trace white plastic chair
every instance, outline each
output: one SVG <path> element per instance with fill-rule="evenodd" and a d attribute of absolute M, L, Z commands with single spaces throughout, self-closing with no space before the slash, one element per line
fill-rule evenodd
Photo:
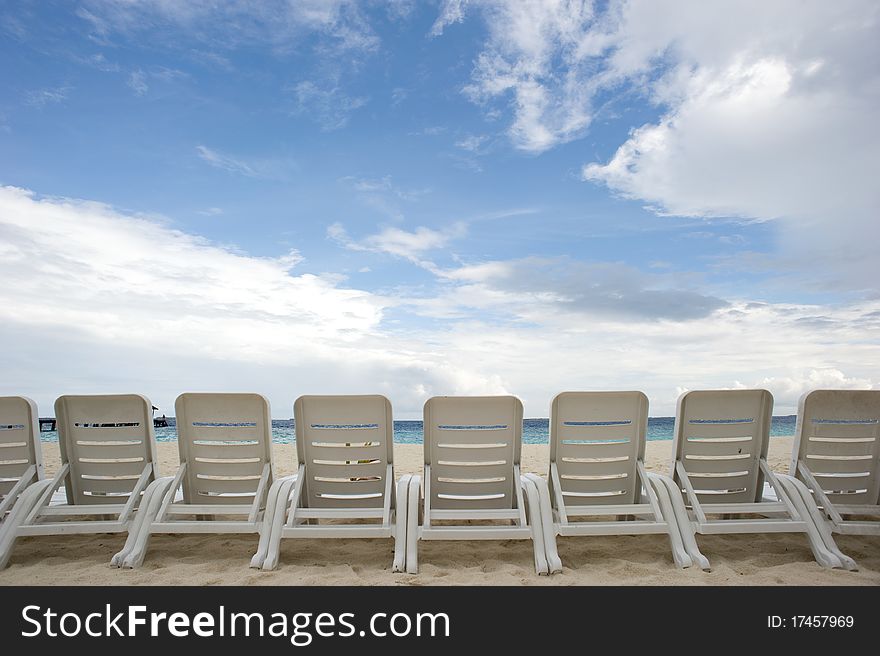
<path fill-rule="evenodd" d="M 681 568 L 695 564 L 689 551 L 694 553 L 699 566 L 708 568 L 708 562 L 694 545 L 686 549 L 675 515 L 668 489 L 659 474 L 647 473 L 644 461 L 648 414 L 648 398 L 640 391 L 624 392 L 564 392 L 552 400 L 550 416 L 550 466 L 549 487 L 552 504 L 555 534 L 566 536 L 666 534 L 670 539 L 674 561 Z M 601 522 L 593 518 L 612 517 Z M 592 519 L 578 521 L 579 517 Z"/>
<path fill-rule="evenodd" d="M 678 522 L 683 534 L 711 534 L 796 532 L 805 533 L 817 562 L 826 567 L 855 569 L 855 563 L 838 550 L 814 503 L 804 503 L 809 494 L 801 482 L 787 475 L 774 473 L 766 462 L 773 403 L 772 395 L 765 389 L 747 390 L 695 391 L 685 393 L 679 398 L 675 425 L 673 470 L 674 484 L 668 482 L 671 497 L 684 493 L 690 514 L 677 505 Z M 763 499 L 764 480 L 770 484 L 778 500 Z M 730 514 L 746 514 L 748 519 L 731 519 Z"/>
<path fill-rule="evenodd" d="M 548 546 L 547 538 L 552 536 L 551 517 L 541 514 L 542 498 L 549 514 L 549 495 L 543 478 L 520 475 L 520 462 L 523 412 L 522 403 L 514 396 L 450 397 L 429 398 L 424 407 L 424 476 L 402 477 L 401 488 L 407 489 L 405 570 L 410 573 L 418 573 L 418 540 L 492 540 L 529 539 L 533 541 L 535 568 L 540 575 L 561 570 L 561 564 L 555 552 L 555 540 Z M 420 493 L 423 500 L 421 526 L 418 521 Z M 475 520 L 496 521 L 493 525 L 467 523 Z"/>
<path fill-rule="evenodd" d="M 124 547 L 111 561 L 112 566 L 130 568 L 141 566 L 146 555 L 150 535 L 160 533 L 188 533 L 247 534 L 260 532 L 269 489 L 272 482 L 271 443 L 271 417 L 268 399 L 258 394 L 242 393 L 184 393 L 177 398 L 175 408 L 180 464 L 175 476 L 159 478 L 147 490 L 144 502 L 136 517 L 137 530 L 131 531 Z M 178 491 L 182 491 L 182 499 L 175 501 Z"/>
<path fill-rule="evenodd" d="M 302 396 L 295 401 L 294 411 L 298 464 L 297 474 L 277 480 L 270 492 L 270 505 L 274 504 L 273 514 L 268 516 L 250 567 L 271 570 L 278 565 L 282 538 L 396 538 L 392 408 L 388 399 L 380 395 L 353 395 L 349 396 Z M 402 562 L 403 545 L 395 546 L 395 562 Z"/>
<path fill-rule="evenodd" d="M 22 492 L 31 484 L 43 479 L 38 411 L 35 402 L 24 396 L 0 397 L 0 522 L 2 522 Z"/>
<path fill-rule="evenodd" d="M 794 447 L 790 473 L 806 484 L 827 518 L 834 532 L 842 534 L 880 535 L 880 428 L 880 390 L 816 390 L 806 394 L 800 399 Z"/>
<path fill-rule="evenodd" d="M 62 466 L 53 478 L 34 483 L 24 490 L 0 530 L 0 568 L 7 564 L 16 539 L 21 536 L 112 533 L 128 532 L 143 492 L 156 476 L 156 456 L 151 403 L 146 397 L 139 395 L 96 395 L 92 396 L 61 396 L 56 400 L 55 407 Z M 67 504 L 50 505 L 53 494 L 63 483 L 66 490 Z M 64 517 L 79 517 L 65 522 Z"/>

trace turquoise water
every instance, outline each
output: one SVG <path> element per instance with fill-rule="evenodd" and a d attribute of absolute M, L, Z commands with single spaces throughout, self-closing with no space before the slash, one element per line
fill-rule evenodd
<path fill-rule="evenodd" d="M 421 444 L 423 439 L 423 422 L 419 420 L 394 422 L 394 442 L 402 444 Z M 547 444 L 549 439 L 549 420 L 545 418 L 524 419 L 523 434 L 523 442 L 529 444 Z M 674 418 L 670 417 L 649 417 L 647 440 L 672 440 L 674 425 Z M 273 441 L 277 443 L 291 443 L 295 441 L 294 420 L 272 420 Z M 771 437 L 793 436 L 795 431 L 796 415 L 773 417 L 771 427 Z M 157 441 L 174 441 L 177 437 L 173 418 L 169 418 L 169 427 L 155 429 Z M 44 441 L 57 441 L 57 432 L 43 432 L 40 437 Z"/>

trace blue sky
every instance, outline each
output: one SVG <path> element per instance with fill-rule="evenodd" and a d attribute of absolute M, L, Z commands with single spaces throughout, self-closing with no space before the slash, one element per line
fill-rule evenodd
<path fill-rule="evenodd" d="M 268 394 L 276 417 L 288 417 L 294 396 L 304 393 L 385 392 L 400 417 L 416 417 L 431 394 L 518 394 L 530 416 L 545 416 L 551 396 L 564 389 L 642 389 L 650 395 L 653 414 L 671 414 L 677 394 L 692 388 L 765 386 L 775 393 L 778 412 L 792 412 L 799 394 L 815 387 L 870 387 L 878 385 L 880 306 L 876 258 L 880 138 L 874 115 L 880 95 L 878 7 L 872 2 L 749 3 L 502 1 L 393 2 L 341 0 L 255 3 L 91 0 L 0 3 L 0 272 L 5 280 L 0 299 L 11 312 L 0 331 L 5 343 L 0 393 L 28 394 L 46 411 L 58 393 L 137 390 L 167 409 L 182 390 L 248 390 Z"/>

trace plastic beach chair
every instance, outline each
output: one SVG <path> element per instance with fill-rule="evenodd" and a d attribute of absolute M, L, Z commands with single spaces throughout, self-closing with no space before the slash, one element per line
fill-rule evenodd
<path fill-rule="evenodd" d="M 566 536 L 666 534 L 670 539 L 674 561 L 680 567 L 689 567 L 695 563 L 684 544 L 664 477 L 646 471 L 644 461 L 648 413 L 648 397 L 639 391 L 622 392 L 564 392 L 553 398 L 550 415 L 550 459 L 549 488 L 552 504 L 554 534 Z M 704 558 L 695 564 L 709 567 Z"/>
<path fill-rule="evenodd" d="M 690 512 L 684 512 L 677 503 L 678 523 L 684 535 L 707 534 L 796 532 L 805 533 L 817 562 L 826 567 L 856 568 L 855 563 L 837 548 L 814 503 L 805 503 L 809 493 L 801 482 L 787 475 L 773 473 L 766 460 L 768 448 L 773 401 L 772 395 L 765 389 L 747 390 L 695 391 L 685 393 L 679 398 L 675 425 L 673 470 L 674 484 L 670 488 L 670 496 L 683 494 Z M 765 480 L 775 493 L 776 500 L 763 498 Z M 746 515 L 746 518 L 731 518 L 730 515 Z"/>
<path fill-rule="evenodd" d="M 450 397 L 429 398 L 424 407 L 424 476 L 406 476 L 401 478 L 401 491 L 406 488 L 406 541 L 405 570 L 413 574 L 418 571 L 418 541 L 423 540 L 495 540 L 528 539 L 533 541 L 535 568 L 539 575 L 562 569 L 556 553 L 547 554 L 545 537 L 552 534 L 551 518 L 541 513 L 542 498 L 549 512 L 549 495 L 543 479 L 520 475 L 520 464 L 523 410 L 520 400 L 512 396 Z M 419 525 L 420 495 L 422 500 L 422 521 Z"/>
<path fill-rule="evenodd" d="M 818 390 L 807 393 L 800 399 L 793 455 L 790 472 L 809 488 L 835 533 L 846 534 L 880 535 L 880 428 L 880 390 Z"/>
<path fill-rule="evenodd" d="M 287 538 L 397 538 L 393 458 L 393 423 L 391 403 L 382 395 L 352 395 L 348 396 L 302 396 L 296 400 L 294 410 L 298 465 L 297 474 L 277 481 L 270 492 L 270 504 L 274 504 L 273 513 L 268 519 L 250 567 L 272 570 L 278 565 L 281 540 Z M 402 542 L 396 557 L 402 559 Z"/>
<path fill-rule="evenodd" d="M 35 402 L 23 396 L 0 397 L 0 523 L 4 519 L 22 492 L 31 484 L 42 480 L 43 474 L 41 455 L 38 411 Z"/>
<path fill-rule="evenodd" d="M 155 447 L 151 403 L 144 395 L 61 396 L 56 401 L 55 406 L 62 466 L 53 478 L 33 483 L 22 492 L 5 522 L 0 527 L 0 567 L 7 565 L 15 540 L 20 536 L 117 533 L 128 531 L 143 492 L 156 476 Z M 54 492 L 63 484 L 66 491 L 66 504 L 50 505 Z"/>
<path fill-rule="evenodd" d="M 146 554 L 150 536 L 159 533 L 180 533 L 255 534 L 260 532 L 269 489 L 272 483 L 271 444 L 271 418 L 268 399 L 258 394 L 244 393 L 184 393 L 177 398 L 175 405 L 180 465 L 175 476 L 158 479 L 148 489 L 136 519 L 136 530 L 132 530 L 123 549 L 112 558 L 111 565 L 128 568 L 141 566 Z"/>

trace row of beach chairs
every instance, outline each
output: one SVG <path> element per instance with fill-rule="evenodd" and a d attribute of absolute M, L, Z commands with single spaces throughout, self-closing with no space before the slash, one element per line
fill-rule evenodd
<path fill-rule="evenodd" d="M 687 391 L 678 401 L 670 476 L 646 471 L 644 461 L 649 399 L 640 392 L 565 392 L 553 399 L 550 416 L 550 460 L 547 478 L 520 471 L 523 406 L 515 396 L 429 398 L 424 407 L 424 473 L 394 478 L 392 404 L 383 396 L 302 396 L 294 404 L 298 467 L 295 475 L 275 478 L 271 459 L 271 420 L 268 400 L 257 394 L 186 393 L 176 399 L 176 416 L 180 465 L 173 476 L 159 477 L 150 401 L 141 395 L 61 396 L 55 403 L 62 466 L 50 480 L 43 476 L 36 404 L 24 397 L 0 397 L 0 568 L 7 566 L 17 537 L 68 534 L 127 533 L 126 543 L 110 564 L 131 569 L 143 564 L 151 535 L 165 533 L 250 533 L 260 537 L 250 566 L 270 570 L 278 565 L 281 541 L 286 538 L 394 538 L 393 570 L 417 573 L 419 540 L 532 540 L 536 573 L 548 574 L 562 570 L 555 536 L 666 534 L 678 567 L 711 567 L 696 542 L 695 534 L 791 532 L 804 534 L 819 565 L 854 570 L 857 564 L 837 548 L 833 534 L 880 534 L 880 391 L 817 390 L 801 398 L 790 475 L 772 472 L 766 460 L 773 400 L 768 390 Z"/>

